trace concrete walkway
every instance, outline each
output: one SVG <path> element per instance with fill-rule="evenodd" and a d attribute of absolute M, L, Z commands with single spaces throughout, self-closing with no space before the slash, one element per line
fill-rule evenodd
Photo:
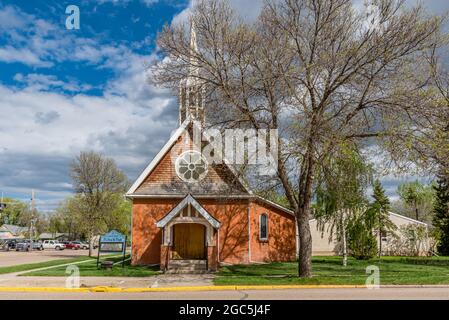
<path fill-rule="evenodd" d="M 141 288 L 176 287 L 206 286 L 213 285 L 214 274 L 161 274 L 156 276 L 146 277 L 80 277 L 80 287 L 93 287 L 102 286 L 126 288 L 140 287 Z M 76 265 L 90 262 L 93 260 L 86 260 L 78 262 L 58 265 L 13 273 L 3 274 L 0 275 L 0 287 L 66 287 L 67 277 L 30 276 L 20 276 L 23 274 L 36 271 L 46 270 L 63 266 Z"/>
<path fill-rule="evenodd" d="M 213 284 L 212 280 L 214 276 L 209 274 L 201 275 L 161 275 L 143 278 L 127 277 L 80 277 L 80 287 L 91 287 L 104 286 L 126 288 L 130 288 L 137 287 L 142 288 L 175 287 L 208 286 Z M 66 287 L 66 277 L 33 277 L 13 275 L 0 275 L 0 287 Z"/>

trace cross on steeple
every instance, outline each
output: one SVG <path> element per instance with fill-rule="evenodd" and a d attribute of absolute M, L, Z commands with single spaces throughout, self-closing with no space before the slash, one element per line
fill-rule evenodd
<path fill-rule="evenodd" d="M 190 61 L 188 77 L 180 82 L 180 94 L 179 99 L 180 103 L 179 114 L 179 121 L 181 125 L 189 115 L 194 119 L 204 124 L 205 120 L 204 107 L 204 90 L 199 82 L 199 71 L 197 66 L 197 62 L 195 57 L 198 52 L 197 36 L 194 22 L 192 18 L 191 21 L 190 48 Z"/>

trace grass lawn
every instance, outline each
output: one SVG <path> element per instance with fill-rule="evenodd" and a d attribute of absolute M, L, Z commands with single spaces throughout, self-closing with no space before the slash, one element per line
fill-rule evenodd
<path fill-rule="evenodd" d="M 12 273 L 30 270 L 47 267 L 76 262 L 87 260 L 90 258 L 86 256 L 85 256 L 80 257 L 67 259 L 61 259 L 43 262 L 38 263 L 26 264 L 11 266 L 4 267 L 0 267 L 0 274 Z"/>
<path fill-rule="evenodd" d="M 156 275 L 160 274 L 159 267 L 137 266 L 131 266 L 129 260 L 125 262 L 125 265 L 122 269 L 121 261 L 122 257 L 115 257 L 113 258 L 102 258 L 101 261 L 108 260 L 121 263 L 119 263 L 113 266 L 112 270 L 98 269 L 96 265 L 96 258 L 92 262 L 88 262 L 78 265 L 81 277 L 97 276 L 100 277 L 147 277 Z M 23 276 L 67 276 L 66 271 L 66 267 L 51 268 L 53 269 L 30 272 L 21 275 Z M 129 256 L 125 257 L 129 259 Z"/>
<path fill-rule="evenodd" d="M 365 272 L 367 266 L 372 265 L 378 266 L 380 270 L 380 285 L 392 284 L 396 285 L 403 284 L 449 284 L 449 257 L 385 257 L 364 261 L 358 261 L 349 257 L 347 268 L 341 265 L 342 257 L 313 257 L 313 277 L 309 279 L 297 279 L 297 263 L 278 263 L 251 265 L 239 265 L 223 267 L 214 280 L 215 285 L 286 285 L 290 284 L 337 285 L 364 285 L 368 275 Z"/>

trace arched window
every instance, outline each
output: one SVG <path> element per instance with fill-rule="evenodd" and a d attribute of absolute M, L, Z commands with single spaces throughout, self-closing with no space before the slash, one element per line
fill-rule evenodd
<path fill-rule="evenodd" d="M 262 214 L 260 217 L 260 225 L 259 236 L 260 240 L 268 240 L 268 217 L 266 214 Z"/>

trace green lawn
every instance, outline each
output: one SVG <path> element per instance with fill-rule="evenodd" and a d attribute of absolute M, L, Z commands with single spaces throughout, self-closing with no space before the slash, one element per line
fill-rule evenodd
<path fill-rule="evenodd" d="M 349 257 L 347 268 L 341 265 L 341 257 L 313 257 L 313 277 L 309 279 L 297 279 L 297 263 L 278 263 L 251 265 L 242 265 L 228 266 L 221 269 L 214 281 L 215 285 L 286 285 L 290 284 L 337 285 L 364 285 L 367 278 L 366 267 L 370 265 L 378 266 L 380 271 L 380 285 L 393 284 L 449 284 L 449 257 L 430 258 L 420 257 L 415 258 L 395 257 L 384 257 L 380 260 L 376 258 L 368 261 L 358 261 Z"/>
<path fill-rule="evenodd" d="M 116 262 L 121 262 L 113 266 L 112 270 L 98 269 L 96 265 L 96 259 L 91 262 L 89 262 L 78 265 L 80 273 L 80 276 L 85 277 L 95 276 L 116 277 L 145 277 L 152 276 L 156 275 L 160 273 L 159 267 L 136 266 L 131 266 L 129 260 L 125 262 L 125 265 L 122 269 L 121 261 L 122 257 L 115 257 L 113 258 L 101 258 L 102 261 L 106 260 L 110 260 Z M 53 269 L 30 272 L 21 275 L 23 276 L 67 276 L 66 271 L 66 267 L 51 268 Z M 125 257 L 129 259 L 129 256 Z"/>
<path fill-rule="evenodd" d="M 61 259 L 43 262 L 38 263 L 26 264 L 12 266 L 4 267 L 0 267 L 0 274 L 12 273 L 30 270 L 41 268 L 54 266 L 62 264 L 72 263 L 87 260 L 90 258 L 88 257 L 85 256 L 81 257 L 66 259 Z"/>

